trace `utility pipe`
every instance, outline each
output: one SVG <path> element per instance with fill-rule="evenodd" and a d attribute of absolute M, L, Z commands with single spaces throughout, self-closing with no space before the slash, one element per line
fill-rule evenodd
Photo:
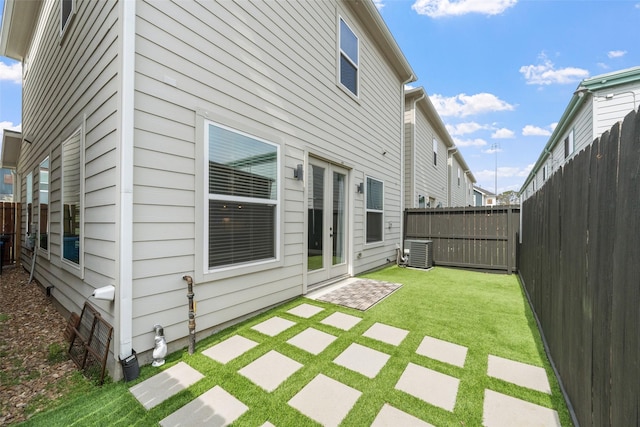
<path fill-rule="evenodd" d="M 189 317 L 188 327 L 189 331 L 189 355 L 193 354 L 195 351 L 195 317 L 193 284 L 193 280 L 191 276 L 186 275 L 182 278 L 187 282 L 188 290 L 187 296 L 189 303 L 188 302 L 189 310 L 188 315 Z"/>

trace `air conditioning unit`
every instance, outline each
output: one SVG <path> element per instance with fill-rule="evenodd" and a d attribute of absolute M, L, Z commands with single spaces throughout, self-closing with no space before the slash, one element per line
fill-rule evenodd
<path fill-rule="evenodd" d="M 407 265 L 410 267 L 427 269 L 433 267 L 433 255 L 432 251 L 433 243 L 431 240 L 405 240 L 404 250 L 405 254 L 409 256 L 408 263 Z"/>

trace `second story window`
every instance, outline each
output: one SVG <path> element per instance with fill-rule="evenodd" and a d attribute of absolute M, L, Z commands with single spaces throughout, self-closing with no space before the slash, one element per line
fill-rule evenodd
<path fill-rule="evenodd" d="M 575 148 L 574 141 L 574 130 L 572 129 L 567 137 L 565 138 L 564 143 L 564 158 L 566 159 L 573 154 Z"/>
<path fill-rule="evenodd" d="M 359 87 L 358 89 L 359 73 L 359 40 L 355 34 L 342 18 L 340 18 L 339 37 L 339 67 L 340 83 L 354 95 L 358 97 Z"/>
<path fill-rule="evenodd" d="M 434 137 L 433 142 L 433 165 L 436 166 L 437 166 L 437 159 L 438 143 L 436 139 Z"/>
<path fill-rule="evenodd" d="M 74 10 L 75 4 L 75 0 L 60 0 L 60 35 L 62 36 L 65 32 L 68 26 L 75 11 Z"/>

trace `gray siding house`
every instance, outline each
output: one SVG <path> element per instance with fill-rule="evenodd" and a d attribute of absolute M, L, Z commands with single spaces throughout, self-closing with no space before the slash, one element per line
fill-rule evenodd
<path fill-rule="evenodd" d="M 617 71 L 596 76 L 583 80 L 578 86 L 544 149 L 520 190 L 520 196 L 523 201 L 535 193 L 546 181 L 551 175 L 583 149 L 590 144 L 604 132 L 610 129 L 616 122 L 621 121 L 631 110 L 637 110 L 640 104 L 640 66 L 628 69 Z"/>
<path fill-rule="evenodd" d="M 372 1 L 265 2 L 261 1 L 5 1 L 0 52 L 23 63 L 23 101 L 22 138 L 15 138 L 12 147 L 3 147 L 3 164 L 15 164 L 19 200 L 34 207 L 22 211 L 23 242 L 32 241 L 36 255 L 35 278 L 44 286 L 52 286 L 52 296 L 68 311 L 77 311 L 89 300 L 115 328 L 109 369 L 113 377 L 122 376 L 116 358 L 129 356 L 134 348 L 142 364 L 150 362 L 154 324 L 162 324 L 171 352 L 186 345 L 188 333 L 185 274 L 194 277 L 198 339 L 248 315 L 303 294 L 314 287 L 384 265 L 402 239 L 404 86 L 416 78 Z M 114 301 L 91 298 L 95 288 L 115 286 Z M 21 263 L 29 266 L 33 251 L 24 249 Z"/>
<path fill-rule="evenodd" d="M 424 89 L 420 87 L 405 91 L 405 108 L 404 121 L 405 125 L 404 154 L 405 207 L 410 208 L 433 207 L 453 207 L 473 205 L 473 193 L 472 188 L 476 180 L 447 130 Z"/>

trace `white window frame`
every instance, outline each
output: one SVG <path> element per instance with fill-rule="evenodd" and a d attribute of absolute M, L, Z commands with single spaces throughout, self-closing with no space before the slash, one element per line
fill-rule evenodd
<path fill-rule="evenodd" d="M 44 257 L 49 258 L 51 243 L 50 238 L 51 240 L 51 202 L 50 198 L 51 180 L 51 155 L 49 154 L 39 163 L 38 174 L 38 236 L 37 240 L 38 248 L 38 253 Z M 46 180 L 47 188 L 46 192 L 47 194 L 47 216 L 46 220 L 47 238 L 47 243 L 46 247 L 42 247 L 42 236 L 40 233 L 41 224 L 42 220 L 41 216 L 42 210 L 42 199 L 43 193 L 42 186 L 43 182 L 42 178 L 43 172 L 43 163 L 48 162 L 48 166 L 46 171 L 47 177 L 47 182 Z"/>
<path fill-rule="evenodd" d="M 204 118 L 203 123 L 203 191 L 204 199 L 202 216 L 203 222 L 202 266 L 204 275 L 216 274 L 220 277 L 227 277 L 233 275 L 239 268 L 246 272 L 252 272 L 274 267 L 281 264 L 281 232 L 282 228 L 281 221 L 282 193 L 283 184 L 281 170 L 282 149 L 281 144 L 239 130 Z M 209 193 L 209 136 L 210 126 L 214 126 L 272 146 L 276 149 L 276 199 L 265 199 L 213 194 Z M 209 266 L 209 200 L 222 200 L 232 202 L 275 205 L 274 233 L 275 257 L 211 268 Z"/>
<path fill-rule="evenodd" d="M 30 238 L 33 231 L 33 216 L 34 212 L 33 203 L 33 173 L 31 170 L 27 175 L 25 181 L 26 181 L 25 185 L 26 195 L 25 193 L 26 205 L 26 216 L 25 239 L 25 243 L 26 247 L 29 247 L 28 239 Z M 35 248 L 35 239 L 33 239 L 33 244 Z"/>
<path fill-rule="evenodd" d="M 574 129 L 572 128 L 565 139 L 565 159 L 569 159 L 573 154 L 575 151 L 575 146 Z"/>
<path fill-rule="evenodd" d="M 61 173 L 60 196 L 60 256 L 62 265 L 64 269 L 82 278 L 83 274 L 84 254 L 84 177 L 85 173 L 84 166 L 84 135 L 83 128 L 79 126 L 61 145 L 61 162 L 60 169 Z M 78 138 L 79 148 L 79 168 L 78 172 L 79 176 L 79 209 L 80 213 L 78 242 L 79 246 L 78 263 L 64 257 L 64 216 L 65 194 L 65 185 L 66 181 L 65 172 L 65 164 L 64 147 L 71 142 L 74 138 Z"/>
<path fill-rule="evenodd" d="M 433 144 L 432 142 L 433 148 L 432 146 L 433 152 L 433 166 L 436 167 L 437 167 L 437 159 L 438 147 L 438 143 L 436 139 L 434 137 L 433 139 Z"/>
<path fill-rule="evenodd" d="M 339 15 L 338 17 L 337 30 L 337 81 L 339 86 L 347 93 L 356 99 L 359 99 L 360 91 L 360 39 L 356 33 L 343 17 Z M 356 39 L 357 43 L 357 49 L 355 61 L 342 49 L 341 37 L 342 33 L 342 22 L 346 26 Z M 355 92 L 342 83 L 342 73 L 341 58 L 344 57 L 355 69 L 356 77 L 355 86 L 356 84 Z"/>
<path fill-rule="evenodd" d="M 76 11 L 76 0 L 59 0 L 60 22 L 60 30 L 59 32 L 60 38 L 63 38 L 67 31 L 75 15 Z M 64 13 L 64 4 L 66 3 L 71 5 L 68 15 L 65 18 Z"/>
<path fill-rule="evenodd" d="M 380 244 L 384 242 L 384 225 L 385 221 L 384 214 L 384 200 L 385 188 L 384 181 L 368 176 L 366 176 L 365 181 L 365 224 L 364 231 L 365 237 L 365 245 L 373 245 Z M 368 184 L 369 180 L 379 182 L 382 186 L 382 193 L 381 197 L 382 205 L 381 209 L 368 208 L 369 195 L 368 188 L 369 188 Z M 380 224 L 380 240 L 375 240 L 369 241 L 368 228 L 368 213 L 379 213 L 382 217 Z"/>
<path fill-rule="evenodd" d="M 459 188 L 461 184 L 461 169 L 458 165 L 457 170 L 457 184 Z"/>

